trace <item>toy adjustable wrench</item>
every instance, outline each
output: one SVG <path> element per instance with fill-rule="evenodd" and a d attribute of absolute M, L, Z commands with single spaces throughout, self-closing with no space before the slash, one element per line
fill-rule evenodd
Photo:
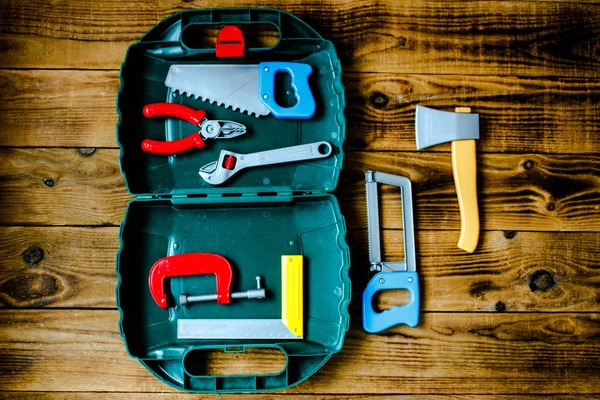
<path fill-rule="evenodd" d="M 420 304 L 418 276 L 416 269 L 414 232 L 411 181 L 405 177 L 374 171 L 367 171 L 365 175 L 366 181 L 366 189 L 368 224 L 370 271 L 379 271 L 369 282 L 363 293 L 363 328 L 370 333 L 376 333 L 399 324 L 405 324 L 411 327 L 418 325 Z M 402 205 L 403 238 L 405 261 L 391 262 L 382 261 L 381 252 L 378 198 L 377 187 L 378 183 L 396 186 L 400 188 Z M 406 289 L 410 295 L 410 301 L 404 306 L 395 306 L 388 310 L 377 312 L 373 309 L 372 300 L 375 293 L 382 290 L 391 290 L 395 289 Z"/>
<path fill-rule="evenodd" d="M 199 174 L 204 181 L 213 185 L 219 185 L 241 170 L 246 168 L 270 165 L 275 164 L 310 160 L 328 157 L 333 151 L 331 144 L 325 141 L 317 142 L 277 149 L 247 154 L 239 154 L 226 150 L 222 150 L 220 154 L 219 160 L 207 164 L 200 168 Z"/>
<path fill-rule="evenodd" d="M 216 277 L 216 285 L 217 293 L 191 296 L 182 293 L 179 298 L 181 306 L 190 303 L 208 301 L 216 301 L 220 304 L 229 304 L 232 298 L 237 299 L 263 299 L 265 295 L 265 289 L 260 287 L 260 277 L 257 277 L 257 289 L 253 289 L 243 292 L 230 293 L 230 287 L 232 280 L 232 268 L 228 261 L 221 255 L 205 253 L 188 253 L 165 257 L 157 261 L 151 269 L 149 276 L 149 284 L 151 295 L 159 307 L 167 309 L 166 278 L 182 276 L 206 274 L 213 273 Z"/>

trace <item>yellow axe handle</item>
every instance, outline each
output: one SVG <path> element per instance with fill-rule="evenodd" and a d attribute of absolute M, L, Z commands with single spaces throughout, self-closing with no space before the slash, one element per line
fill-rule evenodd
<path fill-rule="evenodd" d="M 457 246 L 464 251 L 471 253 L 476 249 L 479 237 L 480 227 L 478 208 L 476 177 L 477 179 L 476 156 L 476 144 L 474 139 L 452 141 L 452 157 L 453 173 L 458 200 L 461 218 L 461 233 Z M 455 112 L 470 112 L 470 108 L 457 108 Z"/>

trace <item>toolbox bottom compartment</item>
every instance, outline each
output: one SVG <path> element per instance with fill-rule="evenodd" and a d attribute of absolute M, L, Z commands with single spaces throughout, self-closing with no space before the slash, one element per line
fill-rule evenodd
<path fill-rule="evenodd" d="M 121 313 L 121 331 L 130 355 L 137 358 L 161 379 L 178 388 L 193 391 L 245 391 L 281 389 L 300 382 L 312 374 L 333 354 L 341 349 L 349 318 L 347 309 L 350 298 L 349 257 L 344 238 L 346 230 L 336 199 L 329 195 L 289 198 L 279 196 L 254 198 L 250 203 L 246 197 L 190 198 L 161 200 L 151 199 L 135 199 L 129 204 L 121 233 L 122 246 L 117 258 L 119 284 L 117 288 L 118 302 Z M 281 294 L 282 285 L 281 255 L 303 255 L 304 336 L 301 340 L 253 339 L 236 340 L 214 339 L 177 339 L 177 321 L 181 319 L 280 319 L 282 315 Z M 153 300 L 148 285 L 148 275 L 153 264 L 162 257 L 192 252 L 213 253 L 226 257 L 234 273 L 230 292 L 241 291 L 256 287 L 256 277 L 261 275 L 267 298 L 259 300 L 231 300 L 230 304 L 207 302 L 181 306 L 178 300 L 179 294 L 208 294 L 216 292 L 216 280 L 213 274 L 174 277 L 166 280 L 165 285 L 169 305 L 168 309 L 160 308 Z M 287 359 L 286 367 L 278 374 L 229 376 L 195 376 L 184 368 L 184 358 L 197 348 L 244 349 L 250 347 L 273 347 L 282 350 Z"/>

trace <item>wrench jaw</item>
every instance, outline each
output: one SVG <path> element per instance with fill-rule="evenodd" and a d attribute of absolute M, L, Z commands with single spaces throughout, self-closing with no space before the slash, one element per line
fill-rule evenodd
<path fill-rule="evenodd" d="M 222 150 L 218 161 L 212 162 L 205 165 L 199 169 L 199 176 L 207 183 L 214 185 L 220 185 L 226 181 L 237 172 L 243 168 L 241 161 L 241 155 L 237 153 L 231 152 L 226 150 Z M 232 168 L 225 168 L 226 164 L 232 165 L 226 161 L 226 157 L 229 160 L 235 160 Z"/>

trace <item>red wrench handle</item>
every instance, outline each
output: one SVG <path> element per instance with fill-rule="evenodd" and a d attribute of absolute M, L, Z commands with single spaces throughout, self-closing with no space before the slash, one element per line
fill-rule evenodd
<path fill-rule="evenodd" d="M 200 149 L 205 147 L 205 142 L 199 133 L 196 132 L 184 138 L 172 141 L 161 141 L 149 139 L 145 139 L 142 143 L 142 150 L 148 153 L 155 154 L 164 155 L 179 154 L 196 148 Z"/>
<path fill-rule="evenodd" d="M 172 277 L 194 275 L 207 274 L 211 273 L 216 275 L 216 281 L 217 303 L 224 304 L 230 303 L 230 287 L 232 280 L 232 271 L 231 266 L 225 258 L 217 254 L 203 253 L 188 253 L 165 257 L 159 260 L 152 266 L 149 276 L 149 286 L 151 294 L 156 303 L 162 308 L 167 309 L 166 278 Z"/>
<path fill-rule="evenodd" d="M 197 126 L 199 126 L 206 115 L 206 112 L 202 110 L 196 110 L 190 107 L 173 103 L 159 102 L 157 103 L 149 104 L 144 107 L 143 112 L 144 116 L 149 118 L 160 117 L 175 117 L 189 122 Z"/>

